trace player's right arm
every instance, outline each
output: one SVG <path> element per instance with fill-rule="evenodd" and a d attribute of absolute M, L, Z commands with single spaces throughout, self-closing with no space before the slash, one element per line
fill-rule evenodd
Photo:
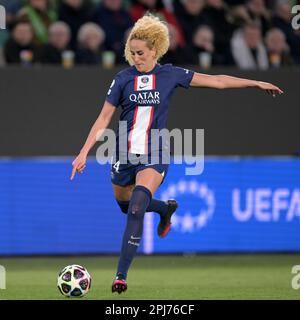
<path fill-rule="evenodd" d="M 91 129 L 86 140 L 86 141 L 79 154 L 75 159 L 72 164 L 73 166 L 70 180 L 73 180 L 74 176 L 75 176 L 76 172 L 82 173 L 86 165 L 86 159 L 89 152 L 96 142 L 98 138 L 102 135 L 104 131 L 108 126 L 115 111 L 116 111 L 116 107 L 107 101 L 106 100 L 99 115 Z"/>

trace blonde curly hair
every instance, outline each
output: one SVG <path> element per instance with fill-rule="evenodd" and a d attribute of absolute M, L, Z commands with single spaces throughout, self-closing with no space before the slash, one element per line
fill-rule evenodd
<path fill-rule="evenodd" d="M 126 42 L 125 49 L 124 53 L 126 61 L 131 65 L 135 64 L 132 59 L 129 44 L 131 40 L 141 40 L 146 41 L 148 49 L 152 50 L 153 48 L 156 50 L 156 54 L 155 59 L 158 60 L 168 51 L 169 45 L 169 31 L 166 23 L 155 16 L 149 13 L 147 13 L 141 18 L 136 22 L 129 35 Z"/>

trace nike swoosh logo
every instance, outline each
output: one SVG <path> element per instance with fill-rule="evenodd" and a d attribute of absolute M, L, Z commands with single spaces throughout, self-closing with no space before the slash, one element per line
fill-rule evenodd
<path fill-rule="evenodd" d="M 143 89 L 149 86 L 147 85 L 143 86 L 139 86 L 139 89 Z"/>

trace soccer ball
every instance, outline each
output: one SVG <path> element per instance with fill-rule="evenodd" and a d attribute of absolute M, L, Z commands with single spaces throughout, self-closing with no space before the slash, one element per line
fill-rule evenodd
<path fill-rule="evenodd" d="M 79 265 L 69 265 L 62 269 L 58 275 L 57 284 L 59 290 L 64 296 L 71 297 L 81 297 L 85 295 L 89 291 L 91 287 L 91 277 L 88 272 L 85 268 Z"/>

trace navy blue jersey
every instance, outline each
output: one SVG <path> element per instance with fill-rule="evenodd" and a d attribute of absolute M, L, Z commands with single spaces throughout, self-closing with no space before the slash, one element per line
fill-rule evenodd
<path fill-rule="evenodd" d="M 126 134 L 127 148 L 126 152 L 137 154 L 145 154 L 150 153 L 151 147 L 151 129 L 164 129 L 166 127 L 170 98 L 177 86 L 188 88 L 192 79 L 194 72 L 183 68 L 173 66 L 169 64 L 164 65 L 156 64 L 155 68 L 151 72 L 145 73 L 141 73 L 133 66 L 125 69 L 118 73 L 112 82 L 106 97 L 107 101 L 116 107 L 122 107 L 120 121 L 127 121 L 127 127 Z M 117 135 L 117 147 L 119 142 L 120 137 Z M 159 145 L 158 151 L 163 146 Z M 120 148 L 125 152 L 125 148 Z"/>

